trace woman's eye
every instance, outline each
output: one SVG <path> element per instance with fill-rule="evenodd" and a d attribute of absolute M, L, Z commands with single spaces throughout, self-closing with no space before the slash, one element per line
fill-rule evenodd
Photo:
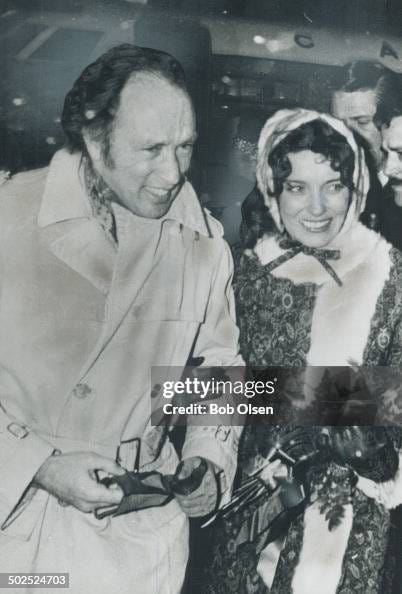
<path fill-rule="evenodd" d="M 295 194 L 304 192 L 303 191 L 305 187 L 300 184 L 292 184 L 289 183 L 285 184 L 285 190 L 291 193 L 295 193 Z"/>
<path fill-rule="evenodd" d="M 336 193 L 341 191 L 346 187 L 340 182 L 333 182 L 329 184 L 328 184 L 327 188 L 329 192 Z"/>

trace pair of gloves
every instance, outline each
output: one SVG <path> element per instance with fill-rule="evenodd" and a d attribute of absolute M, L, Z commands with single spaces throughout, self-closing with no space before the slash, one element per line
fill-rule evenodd
<path fill-rule="evenodd" d="M 156 471 L 146 472 L 133 472 L 127 471 L 122 475 L 100 478 L 99 482 L 108 487 L 118 486 L 123 493 L 122 501 L 117 505 L 96 509 L 95 516 L 99 519 L 109 516 L 116 516 L 143 509 L 165 505 L 176 496 L 185 496 L 191 494 L 199 488 L 208 470 L 208 464 L 205 459 L 200 458 L 199 463 L 188 476 L 181 478 L 183 463 L 181 461 L 174 475 L 164 475 Z"/>

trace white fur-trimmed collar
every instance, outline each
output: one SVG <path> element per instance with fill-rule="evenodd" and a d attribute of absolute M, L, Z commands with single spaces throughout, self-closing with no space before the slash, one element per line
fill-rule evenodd
<path fill-rule="evenodd" d="M 309 365 L 339 365 L 362 364 L 365 350 L 378 299 L 389 276 L 391 267 L 390 251 L 391 247 L 381 236 L 357 222 L 348 233 L 332 242 L 328 248 L 340 250 L 341 257 L 337 260 L 329 260 L 328 262 L 342 282 L 342 286 L 338 286 L 333 278 L 318 260 L 313 256 L 300 253 L 271 271 L 273 277 L 290 279 L 294 284 L 311 283 L 317 285 L 317 290 L 310 334 L 310 349 L 305 362 Z M 268 264 L 287 252 L 279 247 L 278 236 L 263 238 L 257 245 L 255 251 L 262 265 Z"/>
<path fill-rule="evenodd" d="M 369 260 L 374 253 L 383 246 L 385 240 L 378 234 L 357 222 L 352 227 L 349 232 L 335 239 L 324 249 L 335 250 L 340 250 L 342 256 L 337 260 L 329 260 L 330 265 L 341 279 L 362 262 Z M 300 253 L 273 270 L 272 274 L 279 278 L 287 278 L 296 284 L 307 283 L 313 283 L 319 285 L 329 282 L 335 284 L 333 279 L 315 257 Z M 262 265 L 266 265 L 287 252 L 279 246 L 280 234 L 262 237 L 254 249 Z"/>

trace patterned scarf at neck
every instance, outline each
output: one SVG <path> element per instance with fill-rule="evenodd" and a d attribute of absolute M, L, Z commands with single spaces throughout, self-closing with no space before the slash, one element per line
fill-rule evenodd
<path fill-rule="evenodd" d="M 341 254 L 339 250 L 333 250 L 310 247 L 306 246 L 299 242 L 294 240 L 287 236 L 284 236 L 279 242 L 279 246 L 280 248 L 288 251 L 271 262 L 269 265 L 270 271 L 286 262 L 295 256 L 300 253 L 314 257 L 324 268 L 340 287 L 342 286 L 342 282 L 335 271 L 329 263 L 328 260 L 338 260 Z"/>
<path fill-rule="evenodd" d="M 115 198 L 113 191 L 109 188 L 101 177 L 94 170 L 89 160 L 85 157 L 84 164 L 84 169 L 85 181 L 88 192 L 91 199 L 94 216 L 98 221 L 108 236 L 112 239 L 114 243 L 118 243 L 116 223 L 111 204 Z"/>

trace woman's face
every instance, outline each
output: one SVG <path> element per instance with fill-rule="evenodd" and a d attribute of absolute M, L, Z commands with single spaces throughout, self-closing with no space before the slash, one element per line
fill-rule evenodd
<path fill-rule="evenodd" d="M 291 172 L 289 176 L 283 183 L 283 190 L 279 198 L 279 210 L 282 221 L 290 237 L 309 247 L 322 248 L 331 242 L 337 235 L 341 229 L 347 213 L 349 202 L 349 189 L 341 183 L 340 173 L 332 169 L 330 162 L 321 155 L 308 150 L 304 150 L 296 153 L 291 153 L 287 155 L 291 165 Z"/>

